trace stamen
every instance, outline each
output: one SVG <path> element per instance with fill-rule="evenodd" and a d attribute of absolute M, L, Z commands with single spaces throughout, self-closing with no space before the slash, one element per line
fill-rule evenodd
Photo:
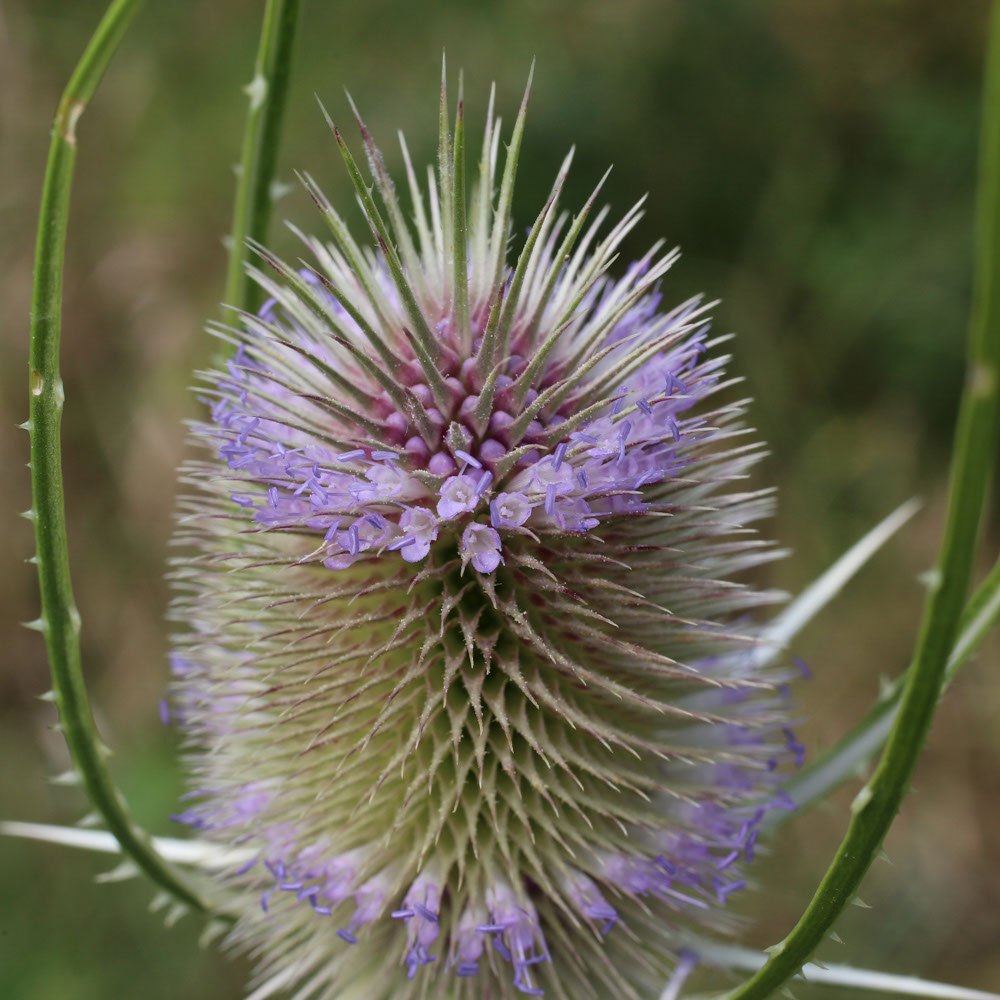
<path fill-rule="evenodd" d="M 723 871 L 732 865 L 740 856 L 740 851 L 736 850 L 733 850 L 721 860 L 719 862 L 716 867 L 719 871 Z"/>
<path fill-rule="evenodd" d="M 745 880 L 741 879 L 731 883 L 720 885 L 717 889 L 717 897 L 720 903 L 726 904 L 729 895 L 741 889 L 745 888 L 746 884 Z"/>
<path fill-rule="evenodd" d="M 397 551 L 417 542 L 417 539 L 413 536 L 408 535 L 397 539 L 396 539 L 387 546 L 387 551 Z"/>

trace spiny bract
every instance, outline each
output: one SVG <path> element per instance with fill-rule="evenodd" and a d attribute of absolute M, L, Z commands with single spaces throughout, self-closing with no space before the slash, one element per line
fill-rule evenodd
<path fill-rule="evenodd" d="M 293 268 L 259 246 L 253 277 L 269 298 L 260 310 L 216 331 L 236 347 L 226 371 L 206 373 L 211 419 L 193 428 L 210 457 L 187 465 L 178 539 L 188 553 L 175 563 L 174 711 L 187 736 L 192 788 L 183 820 L 217 842 L 243 846 L 251 860 L 224 879 L 241 917 L 231 937 L 259 960 L 257 999 L 287 990 L 300 999 L 508 998 L 519 994 L 601 999 L 657 996 L 691 925 L 724 926 L 726 901 L 742 886 L 764 810 L 790 804 L 777 789 L 778 768 L 799 755 L 778 675 L 763 676 L 750 650 L 749 610 L 772 598 L 729 578 L 775 554 L 745 527 L 769 511 L 768 494 L 743 491 L 742 482 L 760 449 L 743 441 L 742 406 L 708 404 L 724 383 L 700 299 L 660 312 L 659 281 L 678 255 L 656 246 L 616 281 L 607 276 L 623 239 L 641 217 L 640 204 L 602 236 L 606 208 L 587 221 L 598 190 L 571 220 L 557 208 L 570 156 L 510 268 L 511 200 L 528 94 L 513 128 L 502 177 L 495 176 L 502 128 L 490 102 L 476 188 L 467 199 L 462 96 L 452 130 L 442 89 L 438 170 L 423 191 L 402 144 L 414 226 L 410 227 L 380 153 L 358 117 L 375 189 L 369 188 L 336 127 L 330 123 L 371 230 L 368 246 L 358 242 L 309 177 L 303 180 L 329 228 L 332 243 L 300 233 L 310 262 Z"/>

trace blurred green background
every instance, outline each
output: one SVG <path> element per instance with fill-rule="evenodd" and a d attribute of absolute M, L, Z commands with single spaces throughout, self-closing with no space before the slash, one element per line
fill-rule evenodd
<path fill-rule="evenodd" d="M 491 79 L 510 123 L 532 56 L 539 61 L 514 210 L 519 228 L 534 217 L 568 144 L 578 147 L 567 203 L 580 204 L 609 161 L 616 165 L 604 192 L 617 212 L 649 190 L 649 214 L 625 250 L 635 257 L 660 234 L 686 253 L 664 286 L 669 301 L 703 290 L 722 299 L 717 328 L 738 330 L 735 365 L 757 400 L 754 419 L 773 451 L 757 479 L 780 485 L 780 514 L 768 530 L 794 551 L 763 580 L 796 591 L 888 511 L 913 494 L 925 498 L 925 510 L 798 643 L 816 678 L 799 688 L 803 737 L 812 751 L 838 737 L 907 661 L 923 593 L 917 579 L 936 549 L 970 293 L 974 168 L 986 0 L 617 0 L 413 3 L 305 0 L 280 172 L 308 169 L 334 198 L 349 203 L 345 178 L 312 94 L 345 119 L 347 84 L 396 167 L 395 128 L 404 128 L 417 161 L 432 158 L 440 52 L 466 71 L 467 104 L 482 113 Z M 180 787 L 172 735 L 156 719 L 164 682 L 163 569 L 184 420 L 197 412 L 189 372 L 211 354 L 202 322 L 217 313 L 236 159 L 262 2 L 176 0 L 143 10 L 82 125 L 64 293 L 65 459 L 70 538 L 89 678 L 116 772 L 140 820 L 164 834 Z M 49 124 L 61 87 L 103 7 L 97 0 L 0 0 L 0 447 L 3 571 L 0 580 L 0 817 L 68 823 L 84 811 L 79 793 L 45 782 L 67 766 L 51 708 L 36 699 L 48 687 L 41 638 L 16 625 L 38 614 L 29 524 L 14 515 L 29 506 L 26 436 L 13 427 L 26 416 L 25 367 L 33 237 Z M 946 698 L 902 815 L 862 894 L 871 909 L 850 909 L 823 957 L 1000 989 L 1000 647 L 995 636 Z M 107 861 L 51 846 L 0 841 L 0 998 L 7 1000 L 237 1000 L 247 969 L 197 944 L 196 920 L 164 932 L 145 884 L 93 885 Z M 849 789 L 828 808 L 802 817 L 783 832 L 758 872 L 764 889 L 737 904 L 756 920 L 747 941 L 767 945 L 786 934 L 845 829 Z M 312 205 L 295 187 L 277 213 L 312 226 Z M 996 551 L 998 516 L 995 502 L 986 550 Z M 833 996 L 836 990 L 796 986 L 797 996 Z"/>

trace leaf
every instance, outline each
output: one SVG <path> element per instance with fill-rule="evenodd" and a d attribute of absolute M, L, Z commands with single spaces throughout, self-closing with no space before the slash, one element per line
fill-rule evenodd
<path fill-rule="evenodd" d="M 936 998 L 936 1000 L 1000 1000 L 999 994 L 909 976 L 886 973 L 839 964 L 809 963 L 804 966 L 797 977 L 809 982 L 916 997 Z M 754 971 L 766 964 L 767 956 L 763 953 L 750 949 L 698 939 L 690 945 L 704 963 L 733 970 Z"/>
<path fill-rule="evenodd" d="M 161 837 L 153 837 L 152 842 L 154 847 L 163 858 L 172 863 L 195 866 L 210 872 L 244 864 L 254 856 L 254 851 L 244 848 L 224 848 L 206 841 Z M 0 821 L 0 835 L 37 840 L 102 853 L 118 854 L 122 851 L 121 845 L 114 835 L 107 831 L 85 830 L 71 827 L 15 821 Z"/>
<path fill-rule="evenodd" d="M 834 745 L 794 775 L 783 787 L 800 811 L 821 801 L 836 787 L 858 774 L 885 743 L 897 714 L 906 674 L 886 685 L 879 699 L 860 722 Z M 952 681 L 961 667 L 975 651 L 1000 618 L 1000 559 L 978 587 L 963 613 L 958 637 L 949 659 L 945 674 L 945 688 Z M 763 829 L 771 831 L 787 822 L 796 812 L 774 810 L 765 817 L 761 825 Z"/>
<path fill-rule="evenodd" d="M 818 578 L 804 590 L 765 627 L 760 636 L 760 644 L 754 653 L 756 665 L 767 665 L 783 651 L 791 640 L 832 600 L 864 565 L 921 507 L 920 501 L 912 499 L 900 506 L 872 529 L 849 549 Z"/>

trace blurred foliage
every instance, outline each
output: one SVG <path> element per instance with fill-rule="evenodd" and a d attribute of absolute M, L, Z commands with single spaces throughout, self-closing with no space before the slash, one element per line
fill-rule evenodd
<path fill-rule="evenodd" d="M 433 158 L 436 86 L 442 47 L 453 72 L 464 65 L 469 110 L 483 112 L 491 79 L 510 122 L 532 57 L 539 61 L 515 205 L 519 226 L 534 216 L 567 145 L 578 144 L 567 203 L 581 204 L 609 161 L 616 165 L 604 192 L 617 212 L 648 190 L 648 213 L 626 250 L 636 256 L 661 234 L 686 252 L 663 288 L 669 301 L 703 290 L 719 298 L 718 328 L 738 330 L 735 367 L 757 400 L 754 419 L 774 452 L 756 480 L 779 484 L 782 508 L 772 530 L 795 554 L 770 571 L 767 582 L 796 590 L 895 504 L 916 493 L 928 499 L 926 510 L 807 635 L 799 647 L 817 676 L 799 689 L 805 739 L 813 749 L 837 737 L 908 658 L 921 597 L 917 576 L 932 560 L 940 524 L 942 486 L 958 388 L 970 285 L 971 212 L 985 0 L 950 6 L 934 0 L 539 0 L 310 3 L 305 4 L 282 163 L 283 179 L 308 169 L 341 204 L 350 204 L 346 181 L 312 95 L 345 119 L 347 83 L 395 167 L 395 128 L 403 127 L 417 162 Z M 184 419 L 196 413 L 189 373 L 214 352 L 201 327 L 218 309 L 235 161 L 262 4 L 216 0 L 147 5 L 83 121 L 66 275 L 64 443 L 71 541 L 88 668 L 117 773 L 140 820 L 163 833 L 180 789 L 172 737 L 155 719 L 164 679 L 163 574 Z M 34 699 L 48 686 L 41 640 L 16 625 L 37 615 L 29 525 L 13 516 L 29 505 L 24 434 L 26 334 L 34 226 L 50 117 L 63 83 L 104 5 L 96 0 L 0 0 L 0 413 L 0 467 L 5 467 L 0 690 L 0 815 L 72 823 L 84 810 L 78 794 L 43 782 L 66 766 L 50 708 Z M 1000 858 L 997 754 L 1000 742 L 1000 646 L 995 637 L 948 697 L 899 823 L 863 896 L 874 909 L 851 911 L 825 957 L 1000 989 Z M 0 846 L 0 996 L 14 1000 L 237 999 L 247 970 L 197 946 L 194 920 L 167 932 L 146 910 L 147 885 L 89 885 L 108 861 L 41 845 L 4 841 Z M 762 946 L 784 935 L 843 831 L 849 791 L 831 806 L 790 826 L 758 873 L 763 889 L 738 904 L 757 922 L 749 937 Z M 313 206 L 294 184 L 277 213 L 312 226 Z M 277 249 L 294 252 L 292 237 L 278 231 Z"/>

